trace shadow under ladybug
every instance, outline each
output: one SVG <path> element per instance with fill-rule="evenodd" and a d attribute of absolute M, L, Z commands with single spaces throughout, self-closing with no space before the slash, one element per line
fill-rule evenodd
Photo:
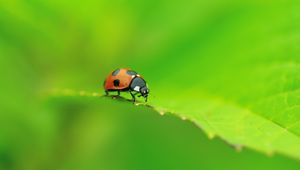
<path fill-rule="evenodd" d="M 116 69 L 116 70 L 109 74 L 104 82 L 104 88 L 106 95 L 110 95 L 108 93 L 113 91 L 118 92 L 118 97 L 120 94 L 120 92 L 129 92 L 131 95 L 134 102 L 136 101 L 136 96 L 145 98 L 145 102 L 147 102 L 149 91 L 146 81 L 138 74 L 134 71 L 126 68 L 119 68 L 121 69 Z"/>

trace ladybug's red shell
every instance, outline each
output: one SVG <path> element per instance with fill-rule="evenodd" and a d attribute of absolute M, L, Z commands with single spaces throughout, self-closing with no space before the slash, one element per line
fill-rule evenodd
<path fill-rule="evenodd" d="M 128 89 L 132 80 L 135 76 L 139 76 L 137 73 L 129 69 L 123 68 L 121 68 L 114 71 L 108 75 L 104 83 L 104 89 L 108 91 L 111 91 L 124 90 Z"/>

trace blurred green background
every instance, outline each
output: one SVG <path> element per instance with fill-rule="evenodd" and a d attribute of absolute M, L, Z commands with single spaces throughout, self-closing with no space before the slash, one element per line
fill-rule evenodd
<path fill-rule="evenodd" d="M 287 87 L 275 80 L 262 83 L 252 81 L 256 71 L 264 72 L 259 79 L 278 76 L 268 72 L 278 63 L 296 63 L 300 61 L 300 11 L 300 2 L 291 0 L 259 1 L 186 0 L 119 1 L 93 0 L 78 1 L 54 0 L 49 1 L 37 0 L 0 0 L 0 73 L 1 77 L 0 90 L 0 169 L 131 169 L 268 169 L 300 169 L 300 162 L 280 155 L 270 157 L 247 149 L 237 152 L 219 139 L 210 140 L 196 127 L 190 123 L 168 115 L 162 117 L 151 109 L 143 107 L 136 107 L 126 101 L 116 101 L 101 97 L 88 97 L 56 95 L 50 93 L 54 90 L 70 89 L 77 92 L 84 91 L 102 93 L 102 82 L 108 73 L 118 67 L 129 67 L 141 73 L 148 81 L 151 91 L 150 102 L 163 97 L 168 98 L 184 89 L 199 90 L 214 94 L 220 94 L 227 99 L 232 99 L 246 105 L 258 96 L 265 96 L 284 88 L 297 89 L 300 85 L 299 78 L 293 80 L 293 84 Z M 262 70 L 252 70 L 253 66 L 260 63 L 267 63 L 271 66 Z M 257 94 L 248 92 L 244 89 L 256 90 Z M 236 67 L 238 72 L 231 70 Z M 262 87 L 271 87 L 266 90 Z"/>

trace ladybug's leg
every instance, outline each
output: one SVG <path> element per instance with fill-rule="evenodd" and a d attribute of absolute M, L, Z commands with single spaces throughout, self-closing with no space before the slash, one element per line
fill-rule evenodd
<path fill-rule="evenodd" d="M 120 91 L 118 91 L 118 96 L 120 96 Z"/>
<path fill-rule="evenodd" d="M 130 93 L 132 97 L 134 102 L 136 101 L 135 94 L 133 94 L 130 90 Z"/>
<path fill-rule="evenodd" d="M 109 94 L 109 92 L 107 91 L 105 91 L 105 95 L 108 96 Z"/>

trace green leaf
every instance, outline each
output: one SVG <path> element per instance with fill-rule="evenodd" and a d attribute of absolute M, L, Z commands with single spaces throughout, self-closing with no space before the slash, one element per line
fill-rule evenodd
<path fill-rule="evenodd" d="M 124 98 L 117 98 L 111 101 L 111 97 L 100 97 L 94 93 L 82 92 L 80 93 L 68 91 L 64 96 L 60 95 L 55 97 L 48 98 L 46 104 L 49 112 L 45 114 L 51 124 L 55 124 L 54 128 L 50 128 L 52 131 L 51 139 L 47 144 L 48 148 L 54 148 L 47 152 L 64 158 L 62 162 L 61 159 L 39 159 L 42 165 L 47 164 L 55 165 L 58 169 L 97 169 L 99 166 L 106 169 L 150 169 L 222 169 L 225 167 L 228 169 L 264 169 L 268 167 L 272 169 L 279 170 L 283 168 L 290 169 L 298 169 L 299 165 L 298 161 L 292 160 L 280 155 L 269 157 L 251 150 L 245 149 L 241 152 L 237 152 L 219 139 L 214 140 L 210 140 L 194 125 L 188 121 L 184 121 L 171 114 L 160 115 L 152 109 L 144 106 L 143 104 L 136 106 L 130 103 Z M 26 157 L 26 162 L 31 162 L 32 157 Z M 257 163 L 252 165 L 253 161 Z M 54 139 L 55 143 L 51 142 Z"/>
<path fill-rule="evenodd" d="M 160 113 L 171 112 L 185 120 L 186 119 L 191 121 L 206 132 L 210 138 L 218 136 L 230 144 L 235 146 L 238 149 L 244 146 L 269 154 L 273 154 L 275 152 L 281 153 L 294 158 L 300 159 L 300 137 L 296 128 L 298 124 L 297 119 L 286 113 L 286 115 L 275 114 L 274 117 L 278 116 L 278 119 L 265 117 L 263 114 L 269 112 L 257 112 L 253 109 L 225 101 L 217 98 L 201 97 L 197 98 L 193 97 L 186 99 L 179 97 L 172 96 L 172 99 L 156 100 L 152 103 Z M 193 93 L 184 93 L 180 95 L 185 95 L 187 96 L 195 94 Z M 287 120 L 289 119 L 294 119 L 296 120 Z M 295 123 L 290 123 L 292 121 Z"/>

